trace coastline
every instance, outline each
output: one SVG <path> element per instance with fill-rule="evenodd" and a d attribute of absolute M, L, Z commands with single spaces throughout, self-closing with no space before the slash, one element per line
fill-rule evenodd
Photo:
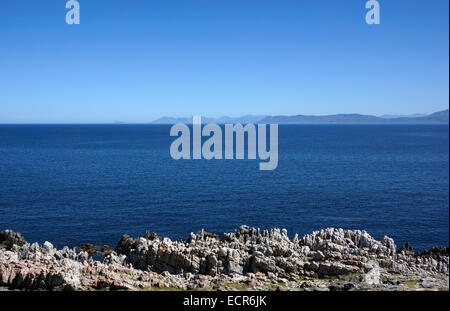
<path fill-rule="evenodd" d="M 61 290 L 90 291 L 94 290 L 171 291 L 190 290 L 195 291 L 216 290 L 231 291 L 235 290 L 352 291 L 372 290 L 377 291 L 449 290 L 449 248 L 434 248 L 417 255 L 407 245 L 398 249 L 393 240 L 386 236 L 377 241 L 364 231 L 329 228 L 313 232 L 300 238 L 296 234 L 291 240 L 284 229 L 261 230 L 243 225 L 232 233 L 225 233 L 222 237 L 203 231 L 191 233 L 186 240 L 173 241 L 159 236 L 154 233 L 146 233 L 143 237 L 135 238 L 124 235 L 114 250 L 101 249 L 102 258 L 97 259 L 91 244 L 81 248 L 56 248 L 50 242 L 29 244 L 19 233 L 8 230 L 0 233 L 0 290 Z"/>

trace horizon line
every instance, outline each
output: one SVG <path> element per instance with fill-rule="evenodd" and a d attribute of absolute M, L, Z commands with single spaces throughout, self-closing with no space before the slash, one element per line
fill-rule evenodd
<path fill-rule="evenodd" d="M 389 114 L 391 113 L 378 114 L 348 113 L 318 114 L 280 114 L 276 115 L 266 114 L 245 114 L 234 117 L 229 115 L 224 115 L 217 117 L 202 116 L 202 118 L 216 119 L 225 118 L 229 118 L 234 119 L 251 116 L 270 117 L 286 117 L 299 116 L 318 117 L 342 115 L 352 115 L 369 116 L 381 118 L 384 116 L 389 116 L 389 118 L 385 118 L 385 120 L 400 118 L 414 117 L 416 114 L 416 118 L 425 117 L 438 112 L 443 112 L 450 109 L 448 107 L 445 109 L 439 110 L 429 113 L 421 113 Z M 0 125 L 123 125 L 127 124 L 136 125 L 146 125 L 150 124 L 157 125 L 154 122 L 160 119 L 165 118 L 179 119 L 184 118 L 188 119 L 193 118 L 194 115 L 188 117 L 184 116 L 178 117 L 163 115 L 151 121 L 140 122 L 128 121 L 122 121 L 118 120 L 114 121 L 108 121 L 100 122 L 102 121 L 88 122 L 79 121 L 73 122 L 62 122 L 58 121 L 54 122 L 39 121 L 35 122 L 0 122 Z M 309 124 L 322 124 L 320 123 L 306 123 Z M 388 122 L 383 122 L 383 124 L 388 124 Z M 366 123 L 354 123 L 357 124 L 364 124 Z M 367 124 L 376 124 L 368 122 Z M 163 123 L 158 124 L 163 126 Z M 338 123 L 330 123 L 333 124 L 340 124 Z M 350 124 L 347 121 L 346 124 Z M 422 121 L 421 124 L 425 124 Z M 172 124 L 171 122 L 166 124 Z"/>

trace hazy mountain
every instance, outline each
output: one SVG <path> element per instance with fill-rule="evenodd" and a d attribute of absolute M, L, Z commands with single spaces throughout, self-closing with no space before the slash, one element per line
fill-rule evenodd
<path fill-rule="evenodd" d="M 295 124 L 325 124 L 330 123 L 343 124 L 347 123 L 362 124 L 394 124 L 417 123 L 449 123 L 449 109 L 428 115 L 416 117 L 405 117 L 383 118 L 369 115 L 353 114 L 342 114 L 319 116 L 307 116 L 303 115 L 289 116 L 270 116 L 261 120 L 261 123 Z"/>
<path fill-rule="evenodd" d="M 409 118 L 424 117 L 427 115 L 425 114 L 419 114 L 401 115 L 394 115 L 384 114 L 386 115 L 382 115 L 378 117 L 386 119 L 401 118 Z"/>
<path fill-rule="evenodd" d="M 252 123 L 257 123 L 261 120 L 267 116 L 261 115 L 244 115 L 246 116 L 236 117 L 237 118 L 225 116 L 218 118 L 214 118 L 202 117 L 202 123 L 208 124 L 209 123 L 224 124 L 229 123 L 234 124 L 239 123 L 243 124 Z M 163 117 L 151 122 L 154 124 L 169 124 L 184 123 L 184 124 L 188 123 L 192 123 L 192 118 L 185 118 L 183 117 L 181 118 Z"/>
<path fill-rule="evenodd" d="M 386 115 L 378 117 L 377 116 L 357 114 L 341 114 L 318 116 L 309 115 L 277 116 L 249 115 L 239 117 L 226 117 L 214 118 L 202 117 L 202 123 L 206 124 L 209 123 L 223 124 L 228 123 L 234 124 L 239 123 L 243 124 L 250 123 L 260 123 L 267 124 L 271 123 L 282 124 L 397 124 L 420 123 L 449 123 L 449 109 L 428 115 L 412 115 L 390 116 Z M 154 124 L 172 124 L 181 123 L 188 124 L 192 123 L 192 118 L 183 118 L 163 117 L 151 122 Z"/>
<path fill-rule="evenodd" d="M 215 119 L 215 123 L 221 124 L 230 123 L 240 123 L 244 124 L 249 123 L 257 123 L 261 120 L 265 118 L 267 116 L 261 115 L 247 115 L 235 118 L 231 117 L 223 117 Z"/>
<path fill-rule="evenodd" d="M 381 119 L 377 117 L 369 115 L 353 114 L 335 114 L 337 115 L 313 116 L 304 115 L 288 116 L 275 116 L 267 117 L 262 120 L 263 123 L 274 123 L 283 124 L 308 123 L 312 124 L 317 123 L 372 123 L 376 122 Z"/>
<path fill-rule="evenodd" d="M 150 123 L 159 124 L 169 124 L 186 123 L 192 123 L 192 118 L 182 118 L 166 117 L 162 117 Z"/>
<path fill-rule="evenodd" d="M 430 117 L 435 118 L 439 118 L 446 119 L 448 122 L 449 114 L 449 109 L 445 110 L 437 112 L 436 112 L 430 115 Z"/>

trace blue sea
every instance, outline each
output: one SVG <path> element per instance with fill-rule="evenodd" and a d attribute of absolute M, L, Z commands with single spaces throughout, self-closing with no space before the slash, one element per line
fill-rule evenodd
<path fill-rule="evenodd" d="M 170 125 L 0 125 L 0 231 L 9 228 L 21 232 L 28 241 L 50 241 L 59 246 L 75 246 L 87 242 L 115 246 L 122 234 L 141 235 L 147 230 L 175 239 L 186 238 L 191 231 L 195 232 L 203 228 L 208 231 L 218 233 L 228 232 L 243 224 L 264 228 L 279 227 L 286 228 L 291 236 L 295 233 L 301 235 L 327 227 L 341 227 L 345 229 L 364 229 L 379 240 L 384 234 L 393 237 L 399 246 L 408 241 L 418 251 L 435 245 L 446 246 L 449 242 L 449 125 L 279 125 L 279 167 L 273 171 L 259 171 L 259 160 L 173 160 L 168 151 L 174 138 L 169 136 Z"/>

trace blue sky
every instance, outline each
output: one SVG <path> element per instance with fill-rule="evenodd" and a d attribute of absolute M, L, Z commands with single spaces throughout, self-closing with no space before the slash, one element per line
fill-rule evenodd
<path fill-rule="evenodd" d="M 322 114 L 345 113 L 387 114 L 428 113 L 448 108 L 449 98 L 449 0 L 417 1 L 379 0 L 381 8 L 381 25 L 365 24 L 365 0 L 316 1 L 286 0 L 267 1 L 263 0 L 123 0 L 119 1 L 79 0 L 81 8 L 81 25 L 65 24 L 65 0 L 0 0 L 0 123 L 70 123 L 147 122 L 162 116 L 235 116 L 247 114 Z"/>

